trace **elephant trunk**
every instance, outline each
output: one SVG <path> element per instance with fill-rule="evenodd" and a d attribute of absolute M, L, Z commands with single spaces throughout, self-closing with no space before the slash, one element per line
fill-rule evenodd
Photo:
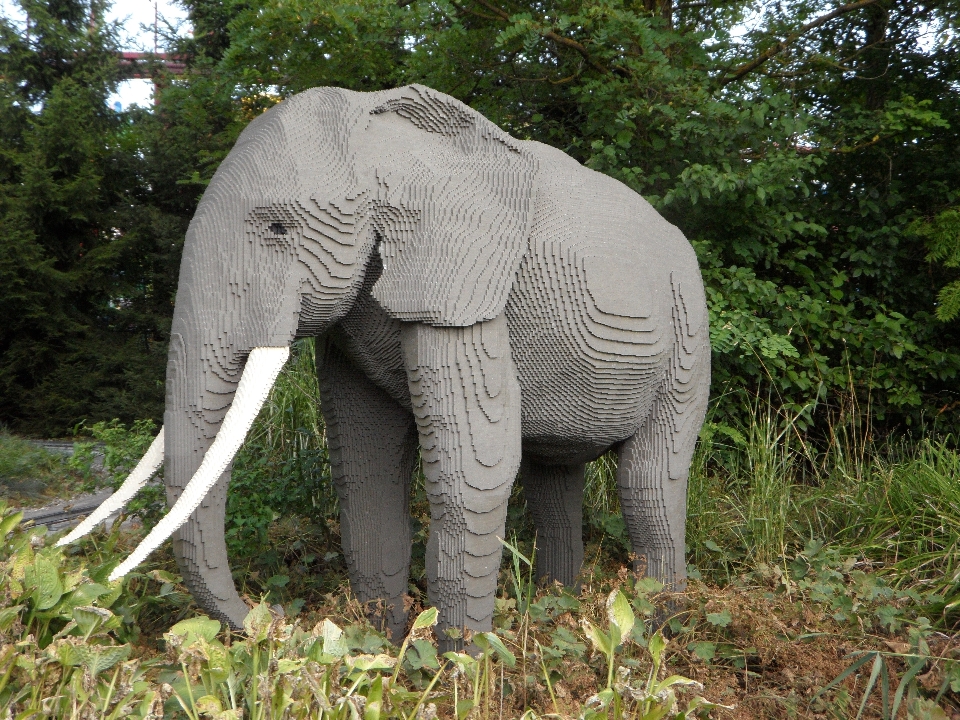
<path fill-rule="evenodd" d="M 243 266 L 251 264 L 217 251 L 217 235 L 205 226 L 213 213 L 206 211 L 193 223 L 187 237 L 168 356 L 164 437 L 164 475 L 169 511 L 129 557 L 110 575 L 112 580 L 129 572 L 170 536 L 183 579 L 196 600 L 210 614 L 239 629 L 248 609 L 237 594 L 228 562 L 224 532 L 224 515 L 232 463 L 289 354 L 289 346 L 297 329 L 296 296 L 283 291 L 265 272 L 242 283 Z"/>
<path fill-rule="evenodd" d="M 258 347 L 251 350 L 236 384 L 215 374 L 201 395 L 201 407 L 186 408 L 180 403 L 169 404 L 165 421 L 167 492 L 171 508 L 130 556 L 113 571 L 110 580 L 120 578 L 135 567 L 170 536 L 174 534 L 174 551 L 185 581 L 197 601 L 212 614 L 240 628 L 248 609 L 236 592 L 227 558 L 224 534 L 224 515 L 231 464 L 289 355 L 289 347 Z M 179 371 L 178 353 L 184 347 L 176 342 L 171 349 L 168 395 L 182 396 L 184 373 Z"/>

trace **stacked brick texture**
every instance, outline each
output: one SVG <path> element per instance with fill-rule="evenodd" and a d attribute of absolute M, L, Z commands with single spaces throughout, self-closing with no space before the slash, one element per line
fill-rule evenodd
<path fill-rule="evenodd" d="M 363 601 L 383 600 L 377 619 L 398 639 L 404 631 L 411 544 L 408 493 L 419 445 L 432 517 L 426 557 L 429 599 L 440 610 L 440 628 L 490 629 L 508 498 L 519 472 L 538 532 L 538 574 L 573 585 L 584 557 L 581 531 L 584 464 L 613 448 L 619 453 L 618 488 L 632 547 L 649 575 L 682 585 L 687 473 L 708 399 L 710 356 L 704 291 L 694 251 L 682 235 L 634 191 L 543 144 L 515 140 L 463 103 L 420 85 L 371 94 L 319 87 L 290 98 L 252 122 L 215 175 L 191 224 L 184 251 L 168 366 L 165 459 L 168 500 L 176 501 L 215 437 L 253 347 L 286 347 L 297 337 L 318 336 L 318 366 L 334 483 L 341 501 L 342 539 L 353 591 Z M 229 469 L 175 537 L 174 548 L 187 583 L 201 606 L 236 627 L 247 610 L 234 589 L 223 540 L 223 517 Z"/>

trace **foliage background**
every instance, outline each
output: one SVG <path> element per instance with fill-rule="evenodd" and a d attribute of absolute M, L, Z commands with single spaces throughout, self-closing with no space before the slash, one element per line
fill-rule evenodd
<path fill-rule="evenodd" d="M 549 143 L 638 190 L 691 239 L 701 259 L 709 297 L 714 355 L 714 419 L 725 424 L 750 410 L 749 394 L 788 409 L 811 439 L 826 439 L 839 418 L 854 418 L 866 435 L 933 427 L 943 432 L 957 428 L 960 339 L 955 320 L 960 232 L 955 221 L 960 188 L 958 3 L 951 0 L 912 3 L 866 0 L 840 5 L 819 0 L 671 2 L 667 0 L 556 0 L 544 3 L 398 0 L 185 0 L 195 33 L 188 39 L 170 38 L 170 50 L 186 58 L 188 71 L 175 79 L 156 69 L 160 89 L 156 106 L 117 114 L 104 101 L 124 73 L 116 61 L 117 28 L 101 22 L 102 0 L 22 0 L 31 30 L 0 20 L 0 385 L 0 422 L 21 433 L 66 434 L 80 421 L 161 417 L 166 343 L 183 234 L 205 185 L 247 121 L 286 96 L 317 84 L 369 91 L 418 81 L 457 96 L 517 136 Z"/>

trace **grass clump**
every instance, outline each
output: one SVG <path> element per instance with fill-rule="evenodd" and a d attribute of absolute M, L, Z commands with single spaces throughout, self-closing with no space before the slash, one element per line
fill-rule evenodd
<path fill-rule="evenodd" d="M 21 438 L 0 431 L 0 495 L 9 502 L 21 507 L 31 507 L 45 504 L 79 490 L 83 481 L 82 474 L 70 467 L 65 458 Z"/>

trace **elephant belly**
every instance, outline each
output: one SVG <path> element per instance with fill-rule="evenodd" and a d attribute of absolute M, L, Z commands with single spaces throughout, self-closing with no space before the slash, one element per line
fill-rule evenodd
<path fill-rule="evenodd" d="M 565 164 L 551 172 L 547 187 L 541 187 L 528 250 L 507 304 L 512 353 L 517 364 L 522 396 L 522 426 L 524 454 L 544 462 L 573 462 L 591 459 L 634 434 L 646 418 L 663 380 L 674 338 L 672 318 L 673 300 L 670 281 L 671 255 L 679 232 L 660 218 L 644 200 L 618 183 L 564 158 Z"/>

